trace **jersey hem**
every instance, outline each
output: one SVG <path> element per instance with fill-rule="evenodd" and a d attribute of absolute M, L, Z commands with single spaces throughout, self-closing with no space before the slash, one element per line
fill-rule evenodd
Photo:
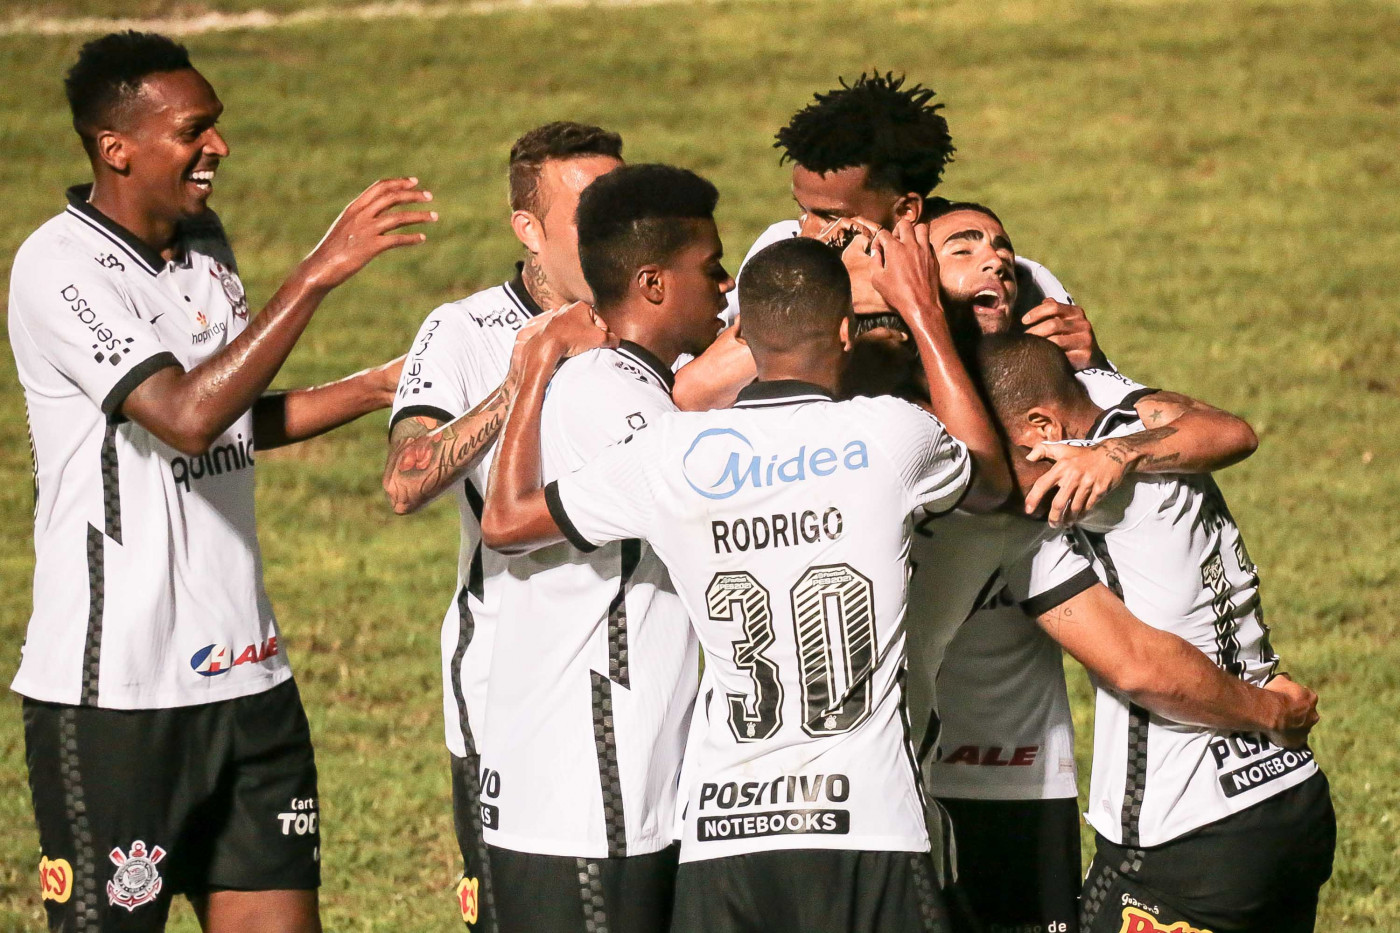
<path fill-rule="evenodd" d="M 558 857 L 570 857 L 594 859 L 610 858 L 606 842 L 600 845 L 580 845 L 576 842 L 556 839 L 536 839 L 505 834 L 495 831 L 486 835 L 485 842 L 492 847 L 528 854 Z M 626 857 L 654 854 L 674 844 L 678 841 L 669 837 L 662 839 L 648 837 L 626 840 Z"/>
<path fill-rule="evenodd" d="M 709 844 L 683 839 L 679 860 L 681 864 L 774 851 L 829 850 L 843 851 L 927 853 L 931 851 L 929 839 L 925 838 L 922 843 L 903 837 L 881 836 L 867 836 L 804 840 L 802 845 L 783 844 L 783 837 L 779 836 L 765 841 L 758 840 L 746 841 L 740 848 L 731 847 L 726 851 L 718 849 L 712 850 L 713 854 L 706 854 L 696 851 L 698 847 Z"/>
<path fill-rule="evenodd" d="M 925 788 L 934 799 L 971 800 L 992 802 L 1001 801 L 1010 801 L 1025 802 L 1040 800 L 1053 800 L 1078 799 L 1077 789 L 1064 788 L 1057 791 L 1038 788 L 956 788 L 944 787 L 935 791 Z"/>
<path fill-rule="evenodd" d="M 265 692 L 291 679 L 293 675 L 289 664 L 268 673 L 265 678 L 249 683 L 244 683 L 216 692 L 212 691 L 195 697 L 157 693 L 149 696 L 141 695 L 122 697 L 115 700 L 105 695 L 106 691 L 99 689 L 97 701 L 87 704 L 76 702 L 66 693 L 44 689 L 45 684 L 28 684 L 29 678 L 20 672 L 11 683 L 11 690 L 21 696 L 38 702 L 69 706 L 119 710 L 146 710 L 184 708 L 228 701 Z"/>

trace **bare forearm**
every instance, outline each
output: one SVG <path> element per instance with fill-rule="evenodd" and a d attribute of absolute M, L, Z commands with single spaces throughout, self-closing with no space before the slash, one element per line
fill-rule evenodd
<path fill-rule="evenodd" d="M 299 266 L 242 334 L 214 356 L 185 373 L 174 367 L 156 374 L 134 389 L 123 405 L 123 414 L 144 425 L 163 440 L 186 453 L 200 453 L 255 404 L 280 369 L 328 290 L 312 284 Z"/>
<path fill-rule="evenodd" d="M 541 448 L 540 437 L 543 403 L 547 386 L 560 357 L 541 342 L 530 355 L 522 376 L 521 384 L 501 435 L 486 496 L 482 524 L 483 541 L 491 548 L 507 552 L 529 549 L 564 539 L 549 514 L 541 484 Z"/>
<path fill-rule="evenodd" d="M 382 483 L 396 514 L 408 514 L 417 510 L 457 483 L 467 471 L 473 467 L 498 436 L 510 407 L 509 385 L 503 385 L 470 411 L 433 430 L 417 418 L 407 418 L 395 426 L 390 438 L 390 450 Z"/>
<path fill-rule="evenodd" d="M 1257 439 L 1248 424 L 1223 412 L 1207 411 L 1187 411 L 1164 427 L 1152 428 L 1126 437 L 1103 442 L 1114 448 L 1137 473 L 1208 473 L 1230 466 L 1250 456 L 1257 447 Z"/>
<path fill-rule="evenodd" d="M 723 335 L 714 344 L 698 357 L 680 369 L 676 376 L 673 398 L 679 408 L 685 411 L 702 411 L 727 407 L 733 404 L 739 391 L 756 377 L 756 368 L 751 354 L 745 346 Z"/>
<path fill-rule="evenodd" d="M 945 327 L 913 327 L 914 338 L 927 380 L 931 408 L 950 434 L 968 446 L 976 467 L 973 488 L 964 499 L 963 506 L 971 511 L 991 511 L 1006 501 L 1011 487 L 1010 471 L 1001 441 L 993 426 L 984 404 L 955 351 L 951 337 Z"/>
<path fill-rule="evenodd" d="M 302 441 L 327 432 L 367 414 L 391 406 L 395 387 L 385 379 L 380 368 L 363 371 L 325 385 L 265 394 L 254 404 L 254 433 L 257 449 L 265 450 Z"/>

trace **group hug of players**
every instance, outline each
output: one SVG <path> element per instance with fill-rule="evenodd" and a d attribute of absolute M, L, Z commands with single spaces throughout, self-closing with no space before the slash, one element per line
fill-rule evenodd
<path fill-rule="evenodd" d="M 87 44 L 66 79 L 67 98 L 95 175 L 16 254 L 8 323 L 34 444 L 36 490 L 34 611 L 14 689 L 23 696 L 27 761 L 41 848 L 40 889 L 52 930 L 162 930 L 173 894 L 187 894 L 205 931 L 318 931 L 319 809 L 309 730 L 263 586 L 252 500 L 254 451 L 296 442 L 391 406 L 385 489 L 400 514 L 451 491 L 461 511 L 460 572 L 442 629 L 444 701 L 456 830 L 466 868 L 455 893 L 469 929 L 498 931 L 1106 931 L 1137 933 L 1311 930 L 1336 843 L 1328 785 L 1306 745 L 1318 698 L 1280 672 L 1260 610 L 1257 572 L 1211 472 L 1249 456 L 1257 441 L 1244 421 L 1188 397 L 1132 383 L 1104 359 L 1085 316 L 1047 269 L 1019 257 L 992 209 L 932 195 L 954 150 L 931 90 L 871 74 L 818 95 L 777 133 L 800 219 L 775 223 L 747 253 L 735 283 L 723 265 L 713 184 L 682 167 L 624 164 L 620 136 L 599 127 L 558 121 L 524 132 L 509 153 L 510 226 L 527 253 L 508 281 L 432 311 L 403 359 L 316 388 L 266 391 L 324 296 L 383 251 L 426 239 L 402 228 L 438 219 L 416 178 L 379 181 L 352 202 L 259 314 L 250 314 L 227 238 L 207 202 L 227 146 L 216 125 L 223 106 L 181 46 L 155 34 L 118 33 Z M 1088 818 L 1098 851 L 1082 879 L 1073 741 L 1060 649 L 1087 666 L 1098 689 Z"/>

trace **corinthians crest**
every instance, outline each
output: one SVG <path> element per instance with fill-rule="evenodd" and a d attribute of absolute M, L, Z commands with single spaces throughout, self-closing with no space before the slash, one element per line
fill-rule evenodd
<path fill-rule="evenodd" d="M 162 888 L 163 882 L 156 867 L 167 853 L 159 846 L 153 846 L 148 853 L 145 842 L 137 840 L 130 845 L 130 854 L 123 853 L 120 847 L 113 848 L 108 857 L 117 867 L 112 879 L 106 884 L 110 903 L 132 911 L 138 906 L 155 900 Z"/>
<path fill-rule="evenodd" d="M 232 308 L 234 315 L 240 319 L 248 319 L 248 307 L 245 291 L 238 277 L 228 268 L 221 263 L 216 263 L 216 272 L 211 269 L 211 274 L 217 278 Z"/>

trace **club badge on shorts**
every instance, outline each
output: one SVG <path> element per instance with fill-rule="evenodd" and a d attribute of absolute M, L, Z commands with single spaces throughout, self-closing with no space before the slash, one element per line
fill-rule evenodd
<path fill-rule="evenodd" d="M 59 904 L 67 903 L 72 893 L 73 873 L 70 863 L 63 858 L 53 859 L 43 856 L 39 864 L 39 874 L 41 889 L 41 900 L 51 900 Z"/>
<path fill-rule="evenodd" d="M 474 924 L 478 921 L 479 913 L 478 901 L 479 893 L 479 880 L 474 877 L 463 877 L 457 887 L 457 895 L 463 921 L 468 924 Z"/>
<path fill-rule="evenodd" d="M 116 867 L 113 877 L 106 885 L 110 903 L 132 911 L 138 906 L 155 900 L 161 891 L 163 884 L 157 866 L 167 853 L 159 846 L 153 846 L 148 853 L 145 842 L 137 840 L 130 845 L 130 854 L 123 853 L 120 847 L 113 848 L 108 856 Z"/>

